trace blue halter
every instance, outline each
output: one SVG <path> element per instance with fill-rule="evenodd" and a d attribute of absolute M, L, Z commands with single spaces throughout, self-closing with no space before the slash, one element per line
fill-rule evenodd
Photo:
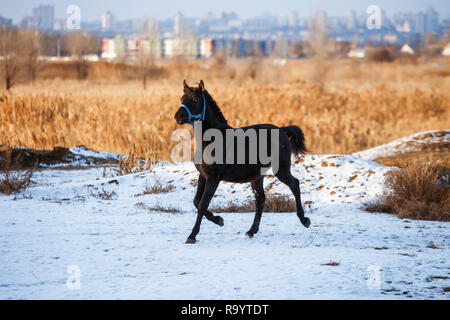
<path fill-rule="evenodd" d="M 189 117 L 188 119 L 188 123 L 193 126 L 194 126 L 195 119 L 203 121 L 205 120 L 206 108 L 206 101 L 204 96 L 203 95 L 203 100 L 204 104 L 202 113 L 201 114 L 193 115 L 192 114 L 187 106 L 183 104 L 179 107 L 182 108 L 184 108 L 187 112 Z"/>

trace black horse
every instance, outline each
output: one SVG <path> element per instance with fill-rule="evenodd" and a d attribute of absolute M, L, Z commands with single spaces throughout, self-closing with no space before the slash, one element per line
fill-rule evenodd
<path fill-rule="evenodd" d="M 203 159 L 195 165 L 200 174 L 198 180 L 198 187 L 194 200 L 194 204 L 198 211 L 196 222 L 191 233 L 185 243 L 196 243 L 196 237 L 200 230 L 200 226 L 203 216 L 219 226 L 224 226 L 224 220 L 219 216 L 215 216 L 207 209 L 221 181 L 244 183 L 250 182 L 256 198 L 256 212 L 253 224 L 247 234 L 251 238 L 258 232 L 265 201 L 263 182 L 264 177 L 262 169 L 269 166 L 258 158 L 256 163 L 249 163 L 249 139 L 245 139 L 245 151 L 234 149 L 235 160 L 238 152 L 245 152 L 245 163 L 236 164 L 219 163 L 207 164 Z M 274 173 L 278 179 L 289 187 L 295 197 L 298 216 L 301 222 L 307 229 L 310 225 L 310 219 L 304 216 L 301 200 L 299 180 L 293 177 L 290 170 L 291 162 L 291 154 L 298 156 L 306 152 L 304 134 L 298 126 L 291 126 L 279 128 L 270 124 L 261 124 L 242 128 L 244 133 L 252 129 L 257 132 L 258 146 L 261 139 L 265 139 L 268 145 L 266 149 L 271 150 L 271 134 L 263 135 L 259 133 L 262 129 L 269 133 L 277 129 L 279 139 L 276 144 L 278 145 L 278 170 Z M 238 130 L 230 127 L 216 103 L 206 90 L 202 80 L 198 87 L 189 87 L 184 80 L 184 94 L 181 99 L 181 105 L 175 115 L 175 120 L 181 125 L 188 123 L 192 125 L 197 121 L 201 121 L 202 129 L 202 134 L 210 129 L 220 130 L 225 138 L 227 130 Z M 202 152 L 211 142 L 201 140 L 200 144 L 196 140 L 196 145 L 202 147 Z M 231 150 L 224 147 L 223 158 Z"/>

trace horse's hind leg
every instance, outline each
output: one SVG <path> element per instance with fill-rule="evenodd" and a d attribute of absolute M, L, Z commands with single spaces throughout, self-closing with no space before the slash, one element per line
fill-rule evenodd
<path fill-rule="evenodd" d="M 297 214 L 302 224 L 307 228 L 310 226 L 310 218 L 305 217 L 301 202 L 301 198 L 300 185 L 299 180 L 293 177 L 290 171 L 290 165 L 286 166 L 280 166 L 280 167 L 276 175 L 279 180 L 290 188 L 295 197 L 296 202 Z"/>
<path fill-rule="evenodd" d="M 265 202 L 265 197 L 263 185 L 264 177 L 262 176 L 256 180 L 252 181 L 251 185 L 256 199 L 256 211 L 253 224 L 252 225 L 250 229 L 246 234 L 250 237 L 252 237 L 259 231 L 259 227 L 262 214 Z"/>

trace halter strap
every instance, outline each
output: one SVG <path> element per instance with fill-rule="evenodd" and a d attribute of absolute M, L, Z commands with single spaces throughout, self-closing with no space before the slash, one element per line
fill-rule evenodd
<path fill-rule="evenodd" d="M 194 115 L 192 114 L 187 106 L 183 104 L 179 107 L 182 108 L 184 108 L 187 112 L 189 117 L 188 119 L 188 123 L 193 126 L 194 126 L 195 119 L 203 121 L 205 120 L 206 110 L 206 101 L 204 96 L 203 95 L 203 100 L 204 104 L 202 113 L 200 114 Z"/>

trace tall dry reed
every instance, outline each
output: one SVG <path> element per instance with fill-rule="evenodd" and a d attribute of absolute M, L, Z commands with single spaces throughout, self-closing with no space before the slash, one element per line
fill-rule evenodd
<path fill-rule="evenodd" d="M 65 80 L 39 80 L 33 85 L 18 85 L 9 93 L 0 95 L 0 144 L 20 145 L 37 148 L 69 147 L 81 144 L 97 150 L 125 153 L 131 150 L 137 154 L 152 153 L 156 159 L 170 160 L 170 152 L 175 143 L 170 141 L 172 131 L 178 127 L 173 118 L 182 94 L 182 81 L 185 77 L 191 85 L 201 79 L 205 80 L 207 89 L 216 100 L 231 125 L 237 127 L 257 123 L 273 123 L 281 126 L 293 124 L 301 126 L 305 133 L 309 150 L 313 153 L 349 153 L 368 148 L 420 131 L 436 129 L 448 129 L 450 116 L 450 101 L 448 64 L 444 64 L 439 73 L 428 65 L 374 64 L 343 61 L 334 63 L 328 72 L 326 89 L 312 81 L 315 68 L 308 62 L 289 62 L 285 67 L 273 66 L 270 61 L 261 60 L 261 65 L 251 77 L 245 74 L 249 68 L 241 68 L 245 61 L 218 67 L 209 62 L 185 62 L 180 70 L 180 65 L 160 64 L 160 68 L 167 71 L 161 77 L 152 79 L 145 91 L 139 81 L 110 80 L 97 78 L 85 81 Z"/>

